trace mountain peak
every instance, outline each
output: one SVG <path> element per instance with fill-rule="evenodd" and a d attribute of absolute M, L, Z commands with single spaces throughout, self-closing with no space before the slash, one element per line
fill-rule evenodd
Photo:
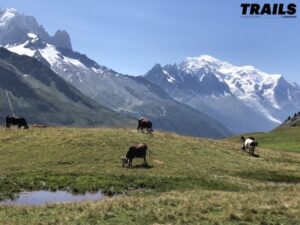
<path fill-rule="evenodd" d="M 212 56 L 208 55 L 207 55 L 203 54 L 205 55 L 201 55 L 197 57 L 193 57 L 201 61 L 213 62 L 217 62 L 221 61 L 216 58 Z"/>
<path fill-rule="evenodd" d="M 161 64 L 157 63 L 153 66 L 152 70 L 153 69 L 162 69 L 162 68 Z"/>
<path fill-rule="evenodd" d="M 204 63 L 220 63 L 221 61 L 214 57 L 209 55 L 201 55 L 197 57 L 188 57 L 183 61 L 185 62 Z"/>
<path fill-rule="evenodd" d="M 13 8 L 8 8 L 1 10 L 0 8 L 0 12 L 1 14 L 10 13 L 15 15 L 19 13 L 17 9 Z"/>
<path fill-rule="evenodd" d="M 57 47 L 59 47 L 72 50 L 72 47 L 70 37 L 68 33 L 64 30 L 57 30 L 55 34 L 51 37 L 51 43 Z"/>
<path fill-rule="evenodd" d="M 2 10 L 0 8 L 0 27 L 3 27 L 12 19 L 18 14 L 18 11 L 14 8 L 9 8 Z"/>
<path fill-rule="evenodd" d="M 189 102 L 190 106 L 197 108 L 203 108 L 203 99 L 209 96 L 213 102 L 220 98 L 225 97 L 224 102 L 231 98 L 225 99 L 229 96 L 234 96 L 236 102 L 227 104 L 235 104 L 241 107 L 247 107 L 254 108 L 258 116 L 267 120 L 269 124 L 278 124 L 286 115 L 292 109 L 299 108 L 300 103 L 299 100 L 300 86 L 286 81 L 281 74 L 273 74 L 267 73 L 251 65 L 240 66 L 236 66 L 225 61 L 222 61 L 209 55 L 201 55 L 197 57 L 188 57 L 180 63 L 177 71 L 167 65 L 162 67 L 162 72 L 152 71 L 146 74 L 147 79 L 158 84 L 173 97 L 185 103 Z M 237 108 L 233 108 L 227 111 L 229 119 L 231 116 L 231 112 Z M 211 106 L 218 111 L 218 109 L 220 102 Z M 241 102 L 244 106 L 240 106 Z M 223 107 L 231 107 L 227 105 Z M 176 82 L 170 79 L 173 78 Z M 238 127 L 233 129 L 239 129 Z"/>
<path fill-rule="evenodd" d="M 196 72 L 200 69 L 209 69 L 214 71 L 225 63 L 209 55 L 201 55 L 197 57 L 188 57 L 181 63 L 178 65 L 184 70 L 190 72 Z"/>
<path fill-rule="evenodd" d="M 58 30 L 52 37 L 46 31 L 43 26 L 38 23 L 36 19 L 32 16 L 28 16 L 24 14 L 20 13 L 14 8 L 8 8 L 0 11 L 0 45 L 6 46 L 7 45 L 16 45 L 23 44 L 30 39 L 32 39 L 33 35 L 40 40 L 58 47 L 72 50 L 71 42 L 69 35 L 66 31 L 62 30 Z M 28 36 L 29 33 L 32 36 Z"/>

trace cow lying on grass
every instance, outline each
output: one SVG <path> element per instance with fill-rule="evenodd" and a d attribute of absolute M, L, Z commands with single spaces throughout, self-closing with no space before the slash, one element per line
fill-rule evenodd
<path fill-rule="evenodd" d="M 244 138 L 246 137 L 242 136 L 241 139 L 243 142 L 242 150 L 247 151 L 245 150 L 249 150 L 249 154 L 253 156 L 254 156 L 255 148 L 257 145 L 258 147 L 258 142 L 256 141 L 254 137 L 250 137 Z"/>
<path fill-rule="evenodd" d="M 47 125 L 38 124 L 34 124 L 30 126 L 33 128 L 47 128 Z"/>
<path fill-rule="evenodd" d="M 132 160 L 135 158 L 143 158 L 144 160 L 145 165 L 147 166 L 148 164 L 146 160 L 146 155 L 148 147 L 147 146 L 145 143 L 141 144 L 140 144 L 133 146 L 130 147 L 126 155 L 126 156 L 121 157 L 123 168 L 127 163 L 128 167 L 132 167 Z"/>

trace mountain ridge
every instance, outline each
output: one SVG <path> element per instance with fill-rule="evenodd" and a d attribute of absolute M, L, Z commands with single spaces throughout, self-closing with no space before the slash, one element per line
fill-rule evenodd
<path fill-rule="evenodd" d="M 27 39 L 28 33 L 32 33 L 38 35 L 40 39 L 44 41 L 59 47 L 70 49 L 72 49 L 71 41 L 69 35 L 66 31 L 62 30 L 57 30 L 53 36 L 51 36 L 48 34 L 43 26 L 38 24 L 37 20 L 32 16 L 28 16 L 24 14 L 20 13 L 20 12 L 13 8 L 7 8 L 9 9 L 0 10 L 0 45 L 9 45 L 10 43 L 19 44 L 24 43 Z"/>
<path fill-rule="evenodd" d="M 15 43 L 13 39 L 10 44 L 4 45 L 7 49 L 20 55 L 26 55 L 37 59 L 45 64 L 66 81 L 74 86 L 84 94 L 98 103 L 119 113 L 132 117 L 137 118 L 145 116 L 154 122 L 154 129 L 159 129 L 176 132 L 189 135 L 211 137 L 223 137 L 233 134 L 230 130 L 224 127 L 223 124 L 204 114 L 188 106 L 174 100 L 163 90 L 158 86 L 150 82 L 143 77 L 134 77 L 122 74 L 99 64 L 89 58 L 85 55 L 68 48 L 57 46 L 40 37 L 38 33 L 31 32 L 29 29 L 26 35 L 27 39 L 22 43 Z"/>
<path fill-rule="evenodd" d="M 277 126 L 287 115 L 296 110 L 300 105 L 300 88 L 296 84 L 290 83 L 284 79 L 282 75 L 274 74 L 268 74 L 259 70 L 252 66 L 235 66 L 227 62 L 223 62 L 209 55 L 204 55 L 197 57 L 188 57 L 180 63 L 170 64 L 163 66 L 156 65 L 144 75 L 150 81 L 157 84 L 166 91 L 175 99 L 185 103 L 196 109 L 201 109 L 207 114 L 211 113 L 228 127 L 236 133 L 243 133 L 249 131 L 265 131 L 270 130 Z M 240 113 L 233 113 L 240 108 Z M 240 129 L 241 126 L 247 129 Z M 249 120 L 253 122 L 247 124 Z M 218 114 L 222 111 L 223 115 Z"/>
<path fill-rule="evenodd" d="M 2 109 L 0 112 L 1 117 L 3 118 L 11 113 L 7 103 L 6 92 L 9 94 L 15 110 L 17 114 L 26 117 L 29 123 L 39 123 L 51 125 L 86 126 L 97 126 L 101 125 L 110 126 L 122 127 L 130 124 L 133 120 L 125 116 L 121 116 L 89 99 L 43 64 L 34 58 L 23 55 L 19 55 L 11 52 L 4 48 L 0 48 L 0 74 L 1 78 L 0 87 L 0 104 Z"/>

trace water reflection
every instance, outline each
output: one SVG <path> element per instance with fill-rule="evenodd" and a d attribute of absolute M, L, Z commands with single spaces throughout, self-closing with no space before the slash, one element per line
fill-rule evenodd
<path fill-rule="evenodd" d="M 100 200 L 106 197 L 100 192 L 101 191 L 94 193 L 88 193 L 80 195 L 75 195 L 71 193 L 64 191 L 58 191 L 54 192 L 46 191 L 35 191 L 31 192 L 20 192 L 17 198 L 12 200 L 8 199 L 0 202 L 0 205 L 41 205 L 49 203 L 64 203 L 71 202 L 92 201 Z"/>

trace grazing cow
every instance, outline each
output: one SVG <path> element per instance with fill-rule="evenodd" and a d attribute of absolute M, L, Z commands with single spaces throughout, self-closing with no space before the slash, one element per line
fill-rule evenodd
<path fill-rule="evenodd" d="M 152 126 L 152 122 L 149 120 L 145 118 L 140 118 L 138 121 L 138 125 L 137 130 L 139 131 L 140 129 L 143 133 L 144 131 L 142 130 L 146 129 L 148 133 L 152 133 L 153 131 Z"/>
<path fill-rule="evenodd" d="M 241 139 L 243 142 L 242 150 L 249 150 L 249 154 L 253 156 L 254 155 L 255 147 L 258 146 L 258 142 L 256 141 L 254 137 L 250 137 L 244 138 L 246 137 L 242 136 Z"/>
<path fill-rule="evenodd" d="M 135 158 L 143 158 L 144 160 L 145 165 L 149 165 L 148 164 L 146 160 L 146 155 L 148 147 L 147 146 L 145 143 L 141 144 L 140 144 L 133 146 L 130 147 L 126 155 L 126 156 L 121 157 L 122 163 L 123 168 L 127 163 L 128 167 L 132 167 L 132 160 Z"/>
<path fill-rule="evenodd" d="M 29 127 L 27 122 L 24 117 L 8 116 L 6 118 L 6 129 L 9 129 L 10 131 L 10 126 L 12 125 L 16 125 L 18 126 L 18 130 L 19 128 L 20 130 L 23 125 L 24 129 L 28 129 Z"/>

